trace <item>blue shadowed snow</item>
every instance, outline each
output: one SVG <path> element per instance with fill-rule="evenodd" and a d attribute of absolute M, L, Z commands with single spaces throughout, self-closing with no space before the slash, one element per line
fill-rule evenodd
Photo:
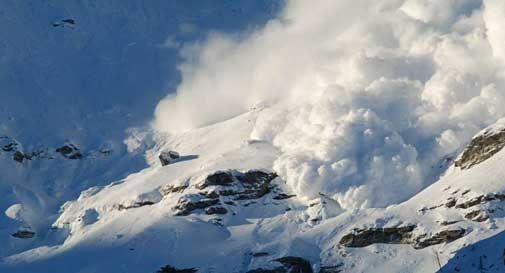
<path fill-rule="evenodd" d="M 102 1 L 27 1 L 8 0 L 0 2 L 0 137 L 5 135 L 17 140 L 25 152 L 47 147 L 52 150 L 68 142 L 76 145 L 85 153 L 105 147 L 112 149 L 111 156 L 92 160 L 34 160 L 20 164 L 12 160 L 12 155 L 0 151 L 0 237 L 12 239 L 9 235 L 21 224 L 6 217 L 3 212 L 11 205 L 21 203 L 29 213 L 27 225 L 37 233 L 37 240 L 21 244 L 0 242 L 0 257 L 47 242 L 50 238 L 49 226 L 54 221 L 59 208 L 65 201 L 76 199 L 81 191 L 96 185 L 104 185 L 144 168 L 146 164 L 143 152 L 129 153 L 123 143 L 129 128 L 146 124 L 151 118 L 158 100 L 174 90 L 180 80 L 177 68 L 179 50 L 184 44 L 203 40 L 210 31 L 237 32 L 259 27 L 275 15 L 282 6 L 282 1 L 260 0 L 226 1 L 163 0 L 147 1 L 108 0 Z M 76 23 L 74 29 L 69 25 L 54 27 L 52 23 L 57 23 L 64 19 L 74 19 Z"/>

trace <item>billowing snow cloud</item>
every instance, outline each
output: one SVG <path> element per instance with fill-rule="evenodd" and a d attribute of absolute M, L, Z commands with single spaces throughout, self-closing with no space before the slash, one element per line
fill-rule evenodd
<path fill-rule="evenodd" d="M 334 198 L 345 208 L 386 206 L 404 200 L 427 185 L 437 173 L 433 168 L 443 158 L 456 152 L 480 129 L 505 115 L 505 100 L 503 67 L 505 63 L 505 3 L 500 0 L 454 0 L 448 1 L 426 0 L 327 0 L 323 1 L 288 1 L 282 13 L 261 29 L 241 35 L 211 34 L 205 43 L 186 47 L 181 53 L 185 61 L 180 67 L 183 79 L 175 95 L 170 95 L 159 103 L 153 125 L 158 130 L 173 133 L 211 124 L 235 116 L 259 105 L 264 108 L 250 138 L 272 142 L 282 153 L 273 167 L 299 195 L 311 198 L 321 193 Z"/>

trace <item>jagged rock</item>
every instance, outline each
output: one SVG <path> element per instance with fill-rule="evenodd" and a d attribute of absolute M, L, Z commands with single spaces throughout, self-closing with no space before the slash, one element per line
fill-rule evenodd
<path fill-rule="evenodd" d="M 234 181 L 234 176 L 230 173 L 232 172 L 226 172 L 220 171 L 215 173 L 208 176 L 207 177 L 203 183 L 197 186 L 198 189 L 204 189 L 209 186 L 230 186 Z"/>
<path fill-rule="evenodd" d="M 234 200 L 244 200 L 260 198 L 269 193 L 271 189 L 269 184 L 277 175 L 274 173 L 269 173 L 254 170 L 243 173 L 238 172 L 234 173 L 228 171 L 226 172 L 220 171 L 210 175 L 206 178 L 204 182 L 197 186 L 198 189 L 204 189 L 210 186 L 224 186 L 222 187 L 240 186 L 244 190 L 223 190 L 219 191 L 219 195 L 226 196 L 236 196 Z"/>
<path fill-rule="evenodd" d="M 16 151 L 17 149 L 18 144 L 13 142 L 11 143 L 10 143 L 2 147 L 2 150 L 6 152 Z"/>
<path fill-rule="evenodd" d="M 178 152 L 172 151 L 162 151 L 159 156 L 159 159 L 162 166 L 165 166 L 170 164 L 180 158 L 180 156 Z"/>
<path fill-rule="evenodd" d="M 459 208 L 466 209 L 477 205 L 496 200 L 503 201 L 505 201 L 505 194 L 496 194 L 490 193 L 492 194 L 481 195 L 472 199 L 462 203 L 456 204 L 456 208 Z"/>
<path fill-rule="evenodd" d="M 456 204 L 457 200 L 454 198 L 450 198 L 446 204 L 445 203 L 445 207 L 450 208 L 454 207 Z"/>
<path fill-rule="evenodd" d="M 209 215 L 216 214 L 226 214 L 228 212 L 226 208 L 222 207 L 209 207 L 205 209 L 205 213 Z"/>
<path fill-rule="evenodd" d="M 219 198 L 219 194 L 214 191 L 209 191 L 211 192 L 200 192 L 199 194 L 206 197 L 207 198 Z"/>
<path fill-rule="evenodd" d="M 173 208 L 178 211 L 176 214 L 178 216 L 184 216 L 188 215 L 192 213 L 192 211 L 199 209 L 204 209 L 211 206 L 218 204 L 220 200 L 218 199 L 203 199 L 194 201 L 190 200 L 192 199 L 180 198 L 178 204 Z"/>
<path fill-rule="evenodd" d="M 160 192 L 165 196 L 171 193 L 176 193 L 176 192 L 180 193 L 184 192 L 184 190 L 189 186 L 185 185 L 176 186 L 172 185 L 166 185 L 160 189 Z"/>
<path fill-rule="evenodd" d="M 278 176 L 274 173 L 270 173 L 257 170 L 251 170 L 246 172 L 230 171 L 218 171 L 207 176 L 204 181 L 196 185 L 195 189 L 204 190 L 197 194 L 202 198 L 220 201 L 227 205 L 238 205 L 233 201 L 242 201 L 261 198 L 272 191 L 277 189 L 276 186 L 269 183 Z M 176 215 L 187 215 L 197 208 L 193 208 L 195 205 L 200 206 L 199 201 L 181 201 L 173 208 L 180 211 Z M 212 214 L 224 214 L 229 210 L 223 207 L 221 208 L 209 208 L 205 213 Z M 278 197 L 273 199 L 280 200 L 288 198 L 293 196 L 276 192 Z M 176 189 L 172 187 L 168 187 L 161 190 L 164 192 L 169 192 Z M 237 202 L 239 205 L 248 206 L 250 203 Z M 194 200 L 200 200 L 194 196 Z"/>
<path fill-rule="evenodd" d="M 482 222 L 487 220 L 488 218 L 489 220 L 489 215 L 488 215 L 484 212 L 479 210 L 475 210 L 465 214 L 464 218 L 465 217 L 467 219 L 478 222 Z"/>
<path fill-rule="evenodd" d="M 27 230 L 19 230 L 15 233 L 11 235 L 14 237 L 24 239 L 33 238 L 35 236 L 35 232 L 34 232 Z"/>
<path fill-rule="evenodd" d="M 71 159 L 80 159 L 83 157 L 79 150 L 75 145 L 71 144 L 66 144 L 68 145 L 65 145 L 56 149 L 55 151 L 58 153 L 59 153 L 66 158 Z"/>
<path fill-rule="evenodd" d="M 464 236 L 466 232 L 464 229 L 457 229 L 453 230 L 447 230 L 441 231 L 431 236 L 422 235 L 416 238 L 414 243 L 413 246 L 415 249 L 421 249 L 429 246 L 436 245 L 442 243 L 448 243 L 456 240 Z"/>
<path fill-rule="evenodd" d="M 22 163 L 25 158 L 25 156 L 22 152 L 18 151 L 16 151 L 13 155 L 13 160 L 17 161 L 18 162 Z"/>
<path fill-rule="evenodd" d="M 302 258 L 298 257 L 293 257 L 289 256 L 285 257 L 274 260 L 283 265 L 272 269 L 265 269 L 261 268 L 248 271 L 247 273 L 313 273 L 313 271 L 310 262 Z"/>
<path fill-rule="evenodd" d="M 237 174 L 237 179 L 241 182 L 245 184 L 255 184 L 269 182 L 273 180 L 273 179 L 277 177 L 277 174 L 273 173 L 267 173 L 262 171 L 256 170 L 251 170 L 238 176 Z"/>
<path fill-rule="evenodd" d="M 413 232 L 416 227 L 415 225 L 407 225 L 409 226 L 385 228 L 374 228 L 355 230 L 349 234 L 346 235 L 341 238 L 340 245 L 347 247 L 365 247 L 370 245 L 379 243 L 386 244 L 411 244 L 415 249 L 419 249 L 438 244 L 451 242 L 464 236 L 466 232 L 464 229 L 445 230 L 438 232 L 433 235 L 422 234 L 414 237 Z"/>
<path fill-rule="evenodd" d="M 339 244 L 348 247 L 365 247 L 370 245 L 379 243 L 388 244 L 409 244 L 412 240 L 412 231 L 417 227 L 414 225 L 410 225 L 401 227 L 382 228 L 356 229 L 350 233 L 342 237 Z"/>
<path fill-rule="evenodd" d="M 455 162 L 455 166 L 464 169 L 468 169 L 486 160 L 491 157 L 502 149 L 505 145 L 505 128 L 497 132 L 489 130 L 473 138 L 469 145 L 465 149 L 463 153 L 459 159 Z"/>
<path fill-rule="evenodd" d="M 178 269 L 175 268 L 169 265 L 166 265 L 155 272 L 158 273 L 194 273 L 198 272 L 198 269 L 194 268 Z"/>
<path fill-rule="evenodd" d="M 155 202 L 149 201 L 144 201 L 142 202 L 135 202 L 135 203 L 131 205 L 127 205 L 119 204 L 117 208 L 119 209 L 117 210 L 125 210 L 134 208 L 138 208 L 144 206 L 152 205 L 156 203 Z"/>

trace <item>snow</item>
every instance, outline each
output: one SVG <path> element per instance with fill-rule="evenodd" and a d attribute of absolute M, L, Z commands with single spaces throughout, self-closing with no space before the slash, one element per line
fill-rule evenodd
<path fill-rule="evenodd" d="M 266 2 L 227 3 L 232 7 L 219 16 L 199 5 L 203 18 L 191 19 L 197 2 L 181 6 L 162 0 L 143 10 L 131 2 L 88 4 L 4 4 L 14 12 L 6 14 L 9 42 L 0 45 L 8 54 L 0 62 L 11 69 L 0 80 L 7 92 L 0 110 L 0 148 L 12 142 L 22 152 L 43 150 L 46 156 L 21 162 L 12 161 L 13 151 L 1 151 L 0 208 L 6 212 L 0 218 L 0 272 L 88 272 L 154 272 L 166 265 L 181 268 L 197 268 L 200 273 L 244 273 L 259 268 L 270 269 L 280 266 L 276 259 L 291 256 L 306 259 L 315 273 L 325 266 L 333 266 L 344 272 L 502 272 L 505 188 L 505 149 L 466 169 L 455 166 L 454 161 L 472 138 L 501 133 L 505 127 L 502 35 L 504 6 L 496 0 L 426 1 L 417 0 L 349 1 L 322 1 L 317 4 L 288 0 L 279 15 L 258 27 L 230 34 L 200 29 L 204 22 L 217 29 L 230 30 L 217 21 L 230 21 L 239 25 L 268 19 L 270 15 L 240 16 L 258 8 L 275 9 Z M 413 226 L 404 244 L 372 244 L 362 247 L 344 246 L 340 240 L 347 235 L 359 235 L 359 230 L 394 229 Z M 240 199 L 250 191 L 234 175 L 243 175 L 251 170 L 272 175 L 272 180 L 260 185 L 261 194 Z M 76 28 L 45 29 L 41 22 L 50 17 L 67 17 L 68 13 L 77 18 Z M 462 237 L 416 249 L 415 244 L 451 230 L 463 230 Z M 209 176 L 219 172 L 232 175 L 232 185 L 201 186 Z M 55 151 L 63 145 L 75 145 L 84 157 L 72 160 Z M 158 156 L 166 151 L 177 151 L 180 158 L 163 167 Z M 19 231 L 34 231 L 33 239 L 11 236 Z M 14 31 L 22 18 L 26 18 L 27 32 Z M 174 74 L 178 68 L 182 79 L 167 79 L 162 74 Z M 181 205 L 201 206 L 181 215 Z M 165 16 L 162 9 L 177 13 L 175 17 Z M 160 101 L 167 89 L 176 90 Z M 220 213 L 209 212 L 208 208 L 222 208 Z M 148 123 L 157 102 L 154 119 Z"/>
<path fill-rule="evenodd" d="M 214 33 L 203 43 L 183 48 L 182 78 L 175 94 L 170 94 L 158 103 L 152 125 L 155 130 L 174 134 L 216 123 L 244 113 L 256 107 L 267 108 L 257 122 L 251 138 L 272 143 L 282 153 L 274 164 L 274 169 L 298 195 L 313 198 L 321 192 L 338 200 L 344 208 L 383 207 L 406 200 L 438 179 L 444 170 L 431 168 L 445 158 L 458 153 L 474 134 L 505 115 L 502 105 L 505 101 L 502 90 L 505 82 L 503 71 L 505 64 L 500 56 L 503 5 L 495 1 L 464 0 L 456 1 L 408 1 L 386 0 L 380 1 L 324 1 L 315 5 L 301 1 L 288 1 L 282 12 L 263 27 L 242 35 Z"/>
<path fill-rule="evenodd" d="M 262 110 L 257 110 L 214 125 L 171 136 L 148 153 L 153 164 L 149 168 L 129 176 L 120 182 L 86 191 L 76 200 L 66 204 L 54 226 L 58 228 L 57 233 L 67 233 L 65 241 L 52 247 L 44 246 L 7 257 L 3 265 L 7 272 L 23 272 L 35 268 L 42 268 L 42 272 L 51 272 L 67 262 L 82 272 L 106 272 L 119 267 L 125 272 L 154 271 L 166 264 L 180 268 L 199 268 L 201 272 L 244 272 L 256 268 L 272 268 L 272 259 L 285 256 L 297 256 L 309 260 L 316 271 L 320 266 L 342 264 L 344 269 L 363 272 L 434 272 L 438 270 L 436 251 L 443 266 L 448 268 L 458 261 L 453 260 L 467 246 L 499 234 L 505 227 L 505 221 L 499 212 L 483 223 L 463 219 L 465 210 L 442 207 L 429 210 L 422 209 L 444 204 L 451 195 L 458 197 L 458 204 L 483 194 L 505 192 L 505 172 L 499 167 L 505 158 L 505 151 L 500 151 L 489 159 L 469 169 L 462 170 L 451 166 L 441 179 L 407 201 L 386 208 L 343 210 L 337 201 L 324 195 L 309 200 L 303 196 L 289 198 L 282 206 L 267 198 L 249 206 L 237 206 L 233 208 L 234 215 L 229 213 L 218 217 L 197 213 L 186 216 L 175 216 L 172 208 L 182 198 L 202 198 L 195 187 L 209 174 L 219 170 L 235 169 L 240 170 L 258 169 L 272 170 L 279 153 L 271 144 L 250 140 L 249 135 Z M 363 248 L 345 248 L 339 245 L 340 238 L 355 227 L 390 227 L 413 224 L 417 226 L 415 234 L 427 233 L 432 234 L 448 228 L 439 224 L 446 220 L 459 220 L 449 228 L 463 228 L 468 231 L 464 237 L 453 242 L 416 250 L 408 245 L 373 245 Z M 176 147 L 182 158 L 186 153 L 199 156 L 162 167 L 156 160 L 157 151 Z M 188 185 L 184 191 L 161 196 L 160 188 L 167 185 Z M 123 210 L 117 210 L 118 203 L 150 201 L 155 204 Z M 291 189 L 281 178 L 273 181 L 285 190 Z M 500 202 L 491 202 L 487 208 L 500 208 Z M 258 252 L 268 252 L 267 256 L 252 256 Z M 496 267 L 501 270 L 503 265 L 493 260 Z M 222 218 L 219 225 L 215 224 L 215 218 Z M 102 255 L 107 258 L 97 260 Z"/>
<path fill-rule="evenodd" d="M 32 2 L 4 1 L 0 5 L 0 177 L 0 258 L 43 245 L 60 241 L 54 238 L 50 227 L 57 217 L 61 205 L 78 197 L 80 192 L 91 187 L 100 187 L 122 179 L 147 167 L 144 153 L 155 145 L 148 124 L 156 104 L 164 95 L 171 92 L 179 82 L 177 63 L 180 58 L 179 47 L 205 38 L 210 30 L 228 31 L 256 27 L 275 15 L 280 6 L 280 1 L 247 1 L 240 4 L 228 1 L 221 3 L 208 3 L 161 1 L 156 0 L 147 5 L 133 1 L 78 2 L 56 1 Z M 45 151 L 50 155 L 56 155 L 54 160 L 26 160 L 21 164 L 12 160 L 13 154 L 1 150 L 8 139 L 15 141 L 22 152 Z M 55 150 L 67 143 L 75 144 L 86 157 L 81 160 L 63 160 Z M 38 234 L 28 243 L 12 238 L 11 234 L 26 225 Z M 13 204 L 23 204 L 22 219 L 13 220 L 2 213 Z M 59 22 L 64 19 L 75 19 L 75 28 L 51 26 L 53 22 Z M 169 38 L 179 43 L 178 49 L 167 47 L 163 43 Z"/>

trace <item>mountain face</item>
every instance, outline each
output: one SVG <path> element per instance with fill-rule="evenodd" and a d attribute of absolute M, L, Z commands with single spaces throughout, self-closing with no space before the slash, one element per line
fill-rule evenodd
<path fill-rule="evenodd" d="M 0 273 L 49 272 L 265 273 L 408 272 L 505 272 L 505 168 L 505 108 L 505 52 L 503 48 L 505 4 L 498 0 L 423 1 L 419 0 L 259 1 L 126 1 L 114 0 L 79 2 L 67 1 L 24 2 L 7 0 L 0 5 L 0 210 Z"/>
<path fill-rule="evenodd" d="M 209 31 L 227 31 L 257 27 L 273 16 L 281 5 L 276 1 L 248 1 L 238 4 L 228 1 L 218 4 L 195 1 L 153 1 L 148 5 L 135 1 L 116 0 L 80 2 L 59 1 L 25 2 L 7 0 L 0 3 L 0 192 L 0 208 L 3 212 L 13 205 L 21 208 L 14 221 L 1 212 L 0 217 L 0 256 L 4 257 L 28 249 L 47 244 L 52 238 L 49 230 L 64 202 L 77 198 L 82 191 L 94 186 L 102 186 L 121 179 L 146 167 L 144 153 L 153 143 L 149 140 L 150 130 L 148 124 L 157 102 L 165 95 L 173 90 L 180 80 L 177 64 L 181 57 L 178 51 L 186 44 L 205 40 Z M 11 235 L 18 227 L 30 230 L 38 235 L 32 242 L 12 241 Z"/>
<path fill-rule="evenodd" d="M 262 110 L 256 110 L 227 121 L 171 137 L 148 152 L 149 167 L 120 181 L 87 189 L 78 198 L 63 205 L 58 218 L 53 224 L 48 237 L 57 239 L 52 246 L 43 246 L 5 257 L 3 272 L 58 272 L 65 263 L 77 272 L 109 272 L 119 269 L 124 272 L 477 272 L 501 272 L 505 269 L 503 261 L 503 242 L 505 191 L 503 181 L 505 174 L 500 167 L 505 157 L 501 135 L 505 129 L 503 119 L 476 135 L 438 181 L 405 202 L 384 208 L 344 211 L 335 199 L 322 195 L 310 200 L 297 196 L 271 168 L 279 152 L 269 143 L 254 141 L 248 137 L 253 123 Z M 10 240 L 26 242 L 37 240 L 38 233 L 21 227 Z M 177 149 L 181 156 L 163 167 L 157 155 L 169 149 Z M 8 215 L 13 218 L 23 213 L 23 207 L 10 207 Z"/>

